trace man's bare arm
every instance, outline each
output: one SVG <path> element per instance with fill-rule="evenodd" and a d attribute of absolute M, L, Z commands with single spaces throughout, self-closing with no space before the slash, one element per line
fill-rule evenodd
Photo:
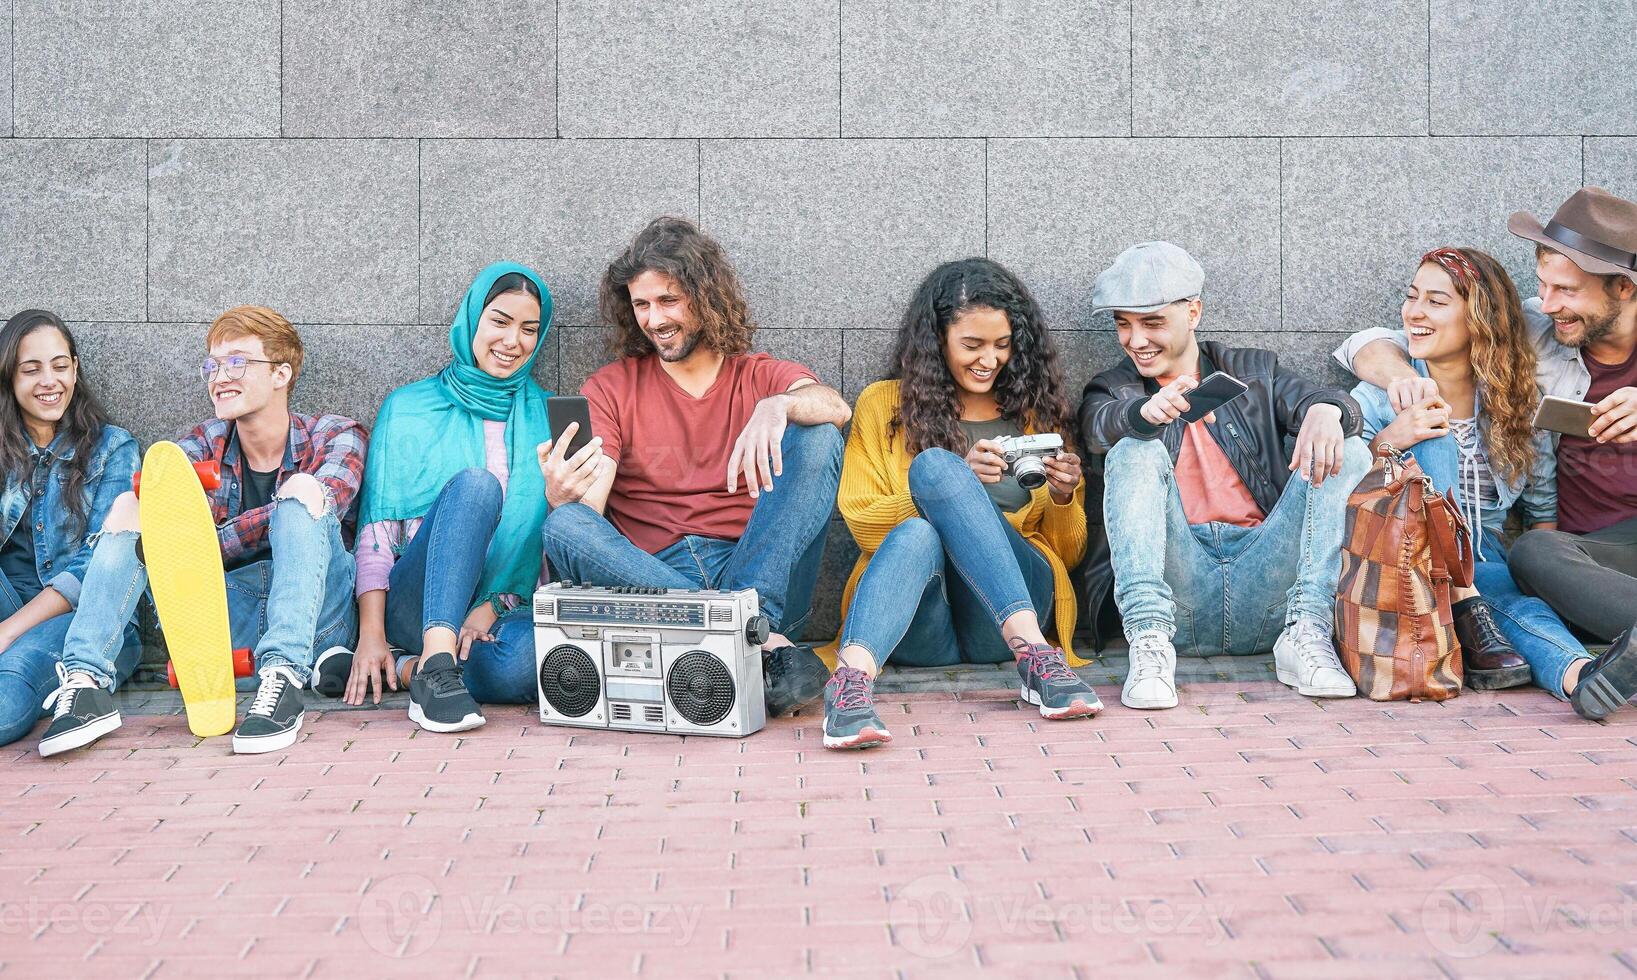
<path fill-rule="evenodd" d="M 831 388 L 808 379 L 802 379 L 791 386 L 781 397 L 787 399 L 787 421 L 792 424 L 807 426 L 829 423 L 839 428 L 844 427 L 851 418 L 851 409 L 840 393 Z"/>

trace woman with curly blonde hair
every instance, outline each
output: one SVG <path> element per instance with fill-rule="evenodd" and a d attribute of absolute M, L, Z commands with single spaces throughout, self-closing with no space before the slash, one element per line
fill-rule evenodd
<path fill-rule="evenodd" d="M 1556 630 L 1526 630 L 1486 602 L 1479 593 L 1497 588 L 1516 591 L 1506 570 L 1503 528 L 1514 503 L 1520 504 L 1527 527 L 1556 526 L 1556 460 L 1547 435 L 1532 428 L 1532 417 L 1541 396 L 1535 381 L 1536 355 L 1516 288 L 1504 268 L 1489 254 L 1470 248 L 1439 248 L 1425 254 L 1406 292 L 1401 312 L 1406 344 L 1416 372 L 1428 381 L 1416 402 L 1395 413 L 1385 390 L 1365 382 L 1355 389 L 1373 451 L 1386 444 L 1412 455 L 1439 491 L 1451 490 L 1477 540 L 1479 570 L 1474 587 L 1455 592 L 1455 624 L 1469 686 L 1482 690 L 1516 686 L 1530 682 L 1530 644 L 1557 643 L 1579 650 L 1579 645 L 1555 617 Z"/>

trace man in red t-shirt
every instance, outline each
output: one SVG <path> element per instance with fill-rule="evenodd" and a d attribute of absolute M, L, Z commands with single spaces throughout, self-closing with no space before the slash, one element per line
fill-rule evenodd
<path fill-rule="evenodd" d="M 852 414 L 845 400 L 801 365 L 749 352 L 754 329 L 736 274 L 719 244 L 684 219 L 667 217 L 654 220 L 608 268 L 600 288 L 601 315 L 614 326 L 615 361 L 594 373 L 581 390 L 589 402 L 593 441 L 573 457 L 547 442 L 539 451 L 550 511 L 544 527 L 544 547 L 557 575 L 586 585 L 755 590 L 775 632 L 764 646 L 764 677 L 768 715 L 781 715 L 820 696 L 829 671 L 810 647 L 796 643 L 806 619 L 838 486 L 843 451 L 842 429 Z M 566 448 L 573 439 L 572 425 L 553 441 Z"/>

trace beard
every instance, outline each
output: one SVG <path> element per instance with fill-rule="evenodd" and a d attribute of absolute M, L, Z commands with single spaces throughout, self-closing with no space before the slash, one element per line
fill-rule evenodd
<path fill-rule="evenodd" d="M 1572 341 L 1565 340 L 1562 333 L 1562 325 L 1554 324 L 1557 339 L 1566 346 L 1581 349 L 1605 339 L 1613 333 L 1616 327 L 1620 312 L 1618 306 L 1611 304 L 1602 312 L 1595 315 L 1582 315 L 1575 321 L 1582 325 L 1582 334 Z"/>
<path fill-rule="evenodd" d="M 673 350 L 667 351 L 654 344 L 655 350 L 663 362 L 674 363 L 685 360 L 696 350 L 701 338 L 701 332 L 697 330 L 689 331 L 685 330 L 679 346 Z M 651 337 L 649 342 L 653 344 Z"/>

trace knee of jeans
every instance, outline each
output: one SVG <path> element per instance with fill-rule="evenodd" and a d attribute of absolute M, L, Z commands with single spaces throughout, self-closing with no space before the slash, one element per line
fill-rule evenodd
<path fill-rule="evenodd" d="M 787 471 L 792 464 L 803 467 L 818 468 L 839 468 L 844 452 L 844 439 L 839 428 L 830 423 L 815 425 L 789 425 L 781 442 Z"/>
<path fill-rule="evenodd" d="M 316 520 L 333 510 L 333 502 L 330 492 L 314 477 L 306 473 L 298 473 L 291 476 L 280 485 L 275 495 L 275 502 L 281 504 L 286 501 L 294 500 L 299 502 L 306 510 L 310 517 Z M 285 508 L 275 507 L 273 515 L 277 516 Z"/>
<path fill-rule="evenodd" d="M 925 556 L 942 555 L 942 540 L 935 527 L 927 519 L 916 517 L 905 520 L 890 531 L 882 546 L 883 551 L 890 545 L 895 549 L 901 548 L 918 555 Z"/>
<path fill-rule="evenodd" d="M 1355 483 L 1363 477 L 1373 463 L 1373 455 L 1366 441 L 1359 437 L 1350 437 L 1344 441 L 1342 474 L 1343 480 L 1350 479 Z"/>
<path fill-rule="evenodd" d="M 1516 539 L 1507 554 L 1507 564 L 1515 581 L 1522 584 L 1528 583 L 1535 572 L 1548 568 L 1556 559 L 1560 550 L 1560 543 L 1566 535 L 1559 531 L 1543 529 L 1526 531 Z"/>
<path fill-rule="evenodd" d="M 503 503 L 504 491 L 494 474 L 481 467 L 469 467 L 454 474 L 446 484 L 445 489 L 457 495 L 467 507 L 494 511 L 497 515 Z"/>
<path fill-rule="evenodd" d="M 971 469 L 962 458 L 945 449 L 933 447 L 922 451 L 912 460 L 909 470 L 909 486 L 912 496 L 947 489 L 951 480 L 971 474 Z"/>
<path fill-rule="evenodd" d="M 1148 440 L 1128 437 L 1121 440 L 1106 454 L 1104 468 L 1106 481 L 1141 473 L 1161 479 L 1169 479 L 1173 468 L 1169 451 L 1161 439 Z"/>
<path fill-rule="evenodd" d="M 120 531 L 137 532 L 140 527 L 140 509 L 137 495 L 131 491 L 126 491 L 117 496 L 106 515 L 99 533 L 106 533 Z"/>
<path fill-rule="evenodd" d="M 584 533 L 588 526 L 587 515 L 596 513 L 584 503 L 574 502 L 549 509 L 542 526 L 542 537 L 547 549 L 558 548 L 567 541 Z"/>

